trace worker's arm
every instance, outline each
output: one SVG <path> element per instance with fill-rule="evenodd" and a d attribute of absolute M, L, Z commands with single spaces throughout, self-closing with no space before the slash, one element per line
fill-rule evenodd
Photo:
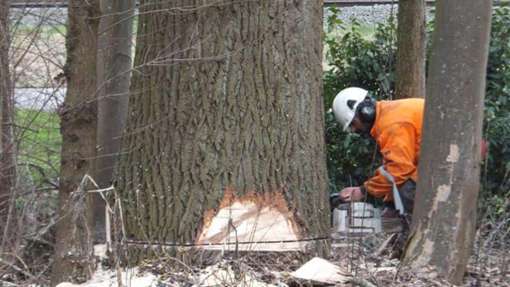
<path fill-rule="evenodd" d="M 416 160 L 417 156 L 415 147 L 417 139 L 416 130 L 411 124 L 405 123 L 398 123 L 388 128 L 386 132 L 380 136 L 378 143 L 383 159 L 383 163 L 385 170 L 393 176 L 397 186 L 401 185 L 415 173 L 416 169 Z M 364 183 L 364 187 L 368 193 L 375 197 L 379 198 L 384 197 L 384 201 L 391 201 L 392 197 L 391 193 L 392 185 L 384 176 L 377 171 L 375 176 L 371 178 Z"/>

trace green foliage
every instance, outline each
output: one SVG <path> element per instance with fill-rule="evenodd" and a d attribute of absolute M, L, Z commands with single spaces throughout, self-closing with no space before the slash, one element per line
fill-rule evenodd
<path fill-rule="evenodd" d="M 45 36 L 65 36 L 67 27 L 64 24 L 47 25 L 39 23 L 34 25 L 26 24 L 21 24 L 14 27 L 15 31 L 12 31 L 13 36 L 25 35 L 37 32 Z"/>
<path fill-rule="evenodd" d="M 485 103 L 485 123 L 484 133 L 490 144 L 490 151 L 485 168 L 484 181 L 486 192 L 501 195 L 507 194 L 510 190 L 510 28 L 510 7 L 504 6 L 494 10 L 492 21 L 491 36 L 487 73 L 487 85 Z"/>
<path fill-rule="evenodd" d="M 351 86 L 359 86 L 375 92 L 377 99 L 390 99 L 394 84 L 394 70 L 396 35 L 395 21 L 391 17 L 387 23 L 379 24 L 373 37 L 364 37 L 359 30 L 360 25 L 355 21 L 347 28 L 337 19 L 337 13 L 332 13 L 327 20 L 329 30 L 334 26 L 346 29 L 340 38 L 333 33 L 329 33 L 325 40 L 328 49 L 327 60 L 331 68 L 324 73 L 325 107 L 330 108 L 334 97 L 341 89 Z M 487 90 L 485 104 L 485 121 L 484 136 L 490 143 L 489 154 L 482 177 L 483 188 L 482 196 L 491 197 L 495 195 L 505 196 L 510 191 L 510 29 L 510 7 L 500 7 L 494 10 L 487 74 Z M 374 143 L 360 137 L 342 132 L 329 111 L 326 115 L 326 136 L 328 156 L 327 160 L 330 184 L 333 190 L 344 186 L 360 184 L 373 173 L 373 168 L 379 166 L 373 155 L 375 150 Z M 427 32 L 431 34 L 433 21 L 427 25 Z"/>
<path fill-rule="evenodd" d="M 329 49 L 326 56 L 328 60 L 329 64 L 332 68 L 326 72 L 325 89 L 331 88 L 335 89 L 339 85 L 348 84 L 356 86 L 364 87 L 376 93 L 378 96 L 387 98 L 391 96 L 391 92 L 393 87 L 394 75 L 392 67 L 395 60 L 396 40 L 396 28 L 392 18 L 388 23 L 378 24 L 375 32 L 372 38 L 365 37 L 360 31 L 361 25 L 354 19 L 345 34 L 339 38 L 336 36 L 328 36 L 325 38 L 326 44 Z M 325 91 L 326 101 L 331 100 L 334 95 L 333 91 L 330 89 Z M 329 17 L 336 17 L 335 13 Z"/>

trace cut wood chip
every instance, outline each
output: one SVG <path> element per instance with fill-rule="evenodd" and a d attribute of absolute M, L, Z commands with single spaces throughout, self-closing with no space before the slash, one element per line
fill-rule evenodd
<path fill-rule="evenodd" d="M 291 273 L 291 276 L 298 279 L 313 281 L 315 282 L 329 284 L 340 284 L 349 282 L 352 278 L 351 274 L 343 270 L 338 266 L 333 264 L 327 260 L 317 257 L 315 257 L 306 263 L 297 270 Z"/>

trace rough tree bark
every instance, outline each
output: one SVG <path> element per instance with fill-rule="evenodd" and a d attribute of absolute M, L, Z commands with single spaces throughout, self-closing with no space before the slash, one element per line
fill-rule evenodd
<path fill-rule="evenodd" d="M 102 189 L 112 185 L 113 172 L 120 146 L 120 140 L 127 113 L 128 96 L 132 63 L 131 59 L 133 28 L 134 0 L 101 0 L 101 7 L 102 15 L 99 28 L 98 49 L 97 59 L 98 63 L 97 71 L 98 97 L 97 159 L 95 166 L 95 180 Z M 97 192 L 94 196 L 94 221 L 95 239 L 101 241 L 105 240 L 105 202 Z"/>
<path fill-rule="evenodd" d="M 88 279 L 92 270 L 93 255 L 91 226 L 92 222 L 91 205 L 89 198 L 84 192 L 90 187 L 81 183 L 86 174 L 91 175 L 95 154 L 97 118 L 96 87 L 96 50 L 99 15 L 99 0 L 93 0 L 84 1 L 78 0 L 70 0 L 68 6 L 68 33 L 66 38 L 67 58 L 65 72 L 67 83 L 67 93 L 63 105 L 59 111 L 61 122 L 62 145 L 59 196 L 59 220 L 57 226 L 55 259 L 52 273 L 52 284 L 64 281 L 82 281 Z"/>
<path fill-rule="evenodd" d="M 400 0 L 398 6 L 397 50 L 396 57 L 396 66 L 395 99 L 399 99 L 413 97 L 425 97 L 425 68 L 426 46 L 425 16 L 426 12 L 426 7 L 425 0 Z"/>
<path fill-rule="evenodd" d="M 465 0 L 437 1 L 436 25 L 428 80 L 423 139 L 421 146 L 422 156 L 419 165 L 419 179 L 413 217 L 413 230 L 405 254 L 404 262 L 418 269 L 430 265 L 454 284 L 460 284 L 471 251 L 476 222 L 476 207 L 479 188 L 480 156 L 480 148 L 485 87 L 485 80 L 491 13 L 491 1 Z"/>
<path fill-rule="evenodd" d="M 322 55 L 321 33 L 322 25 L 322 1 L 311 0 L 285 1 L 225 1 L 198 5 L 196 0 L 177 1 L 142 1 L 127 124 L 118 181 L 118 189 L 123 200 L 128 237 L 132 239 L 180 242 L 207 242 L 213 219 L 224 208 L 239 203 L 241 213 L 249 209 L 256 215 L 266 207 L 267 214 L 274 213 L 291 225 L 297 239 L 328 235 L 329 215 L 324 143 L 321 69 Z M 219 240 L 225 239 L 231 224 L 212 236 Z M 315 250 L 324 251 L 328 246 L 319 240 Z M 281 234 L 273 231 L 265 240 L 277 239 Z M 239 228 L 242 219 L 230 223 Z"/>
<path fill-rule="evenodd" d="M 9 0 L 2 0 L 0 3 L 0 126 L 0 218 L 0 239 L 1 237 L 0 253 L 11 251 L 14 246 L 16 240 L 15 211 L 13 204 L 16 179 L 15 152 L 15 146 L 12 123 L 14 118 L 13 99 L 13 89 L 11 79 L 9 59 L 10 36 L 9 33 Z"/>

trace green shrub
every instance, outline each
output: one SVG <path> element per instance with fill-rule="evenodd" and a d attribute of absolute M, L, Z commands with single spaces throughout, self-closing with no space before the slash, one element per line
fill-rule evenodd
<path fill-rule="evenodd" d="M 500 7 L 494 11 L 492 20 L 491 37 L 487 73 L 487 84 L 485 103 L 485 110 L 484 133 L 490 144 L 489 157 L 488 157 L 482 179 L 485 188 L 484 192 L 496 195 L 506 195 L 510 189 L 510 28 L 510 7 Z"/>

